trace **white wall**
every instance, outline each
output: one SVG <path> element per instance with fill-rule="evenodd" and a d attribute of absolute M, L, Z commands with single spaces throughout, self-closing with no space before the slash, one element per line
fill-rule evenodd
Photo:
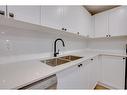
<path fill-rule="evenodd" d="M 125 53 L 125 47 L 127 46 L 125 46 L 127 43 L 127 37 L 114 37 L 112 38 L 101 38 L 90 40 L 88 42 L 88 48 L 95 49 L 103 50 L 107 50 L 120 51 Z"/>
<path fill-rule="evenodd" d="M 30 54 L 53 52 L 53 44 L 55 39 L 60 37 L 61 38 L 64 40 L 66 46 L 65 47 L 65 48 L 62 47 L 62 43 L 60 42 L 58 42 L 58 45 L 60 50 L 63 51 L 73 50 L 82 49 L 86 48 L 86 44 L 85 40 L 80 39 L 75 36 L 67 36 L 69 35 L 63 36 L 63 34 L 52 34 L 46 33 L 42 31 L 43 32 L 34 31 L 12 28 L 0 26 L 0 56 L 6 56 L 15 55 Z"/>
<path fill-rule="evenodd" d="M 0 26 L 0 56 L 8 56 L 15 55 L 30 54 L 45 53 L 49 53 L 47 52 L 53 53 L 53 44 L 55 39 L 60 37 L 61 38 L 64 40 L 66 46 L 65 47 L 65 48 L 62 47 L 62 43 L 60 42 L 58 42 L 58 47 L 60 50 L 61 51 L 65 51 L 81 49 L 89 48 L 91 49 L 108 50 L 113 50 L 125 52 L 125 46 L 127 43 L 127 37 L 122 37 L 106 38 L 101 38 L 88 40 L 84 39 L 84 40 L 81 38 L 76 36 L 72 36 L 65 34 L 64 35 L 60 33 L 56 34 L 52 33 L 52 34 L 46 32 L 46 33 L 42 31 L 42 32 L 19 29 L 6 27 Z"/>

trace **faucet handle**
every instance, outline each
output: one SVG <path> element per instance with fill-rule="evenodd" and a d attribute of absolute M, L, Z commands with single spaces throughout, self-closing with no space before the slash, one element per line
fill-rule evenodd
<path fill-rule="evenodd" d="M 59 49 L 58 48 L 58 52 L 54 53 L 55 58 L 59 53 Z"/>

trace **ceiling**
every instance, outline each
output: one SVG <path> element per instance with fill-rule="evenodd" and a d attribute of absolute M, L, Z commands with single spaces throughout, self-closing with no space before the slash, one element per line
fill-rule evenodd
<path fill-rule="evenodd" d="M 99 13 L 110 9 L 120 6 L 118 5 L 84 5 L 85 8 L 93 15 L 97 13 Z"/>

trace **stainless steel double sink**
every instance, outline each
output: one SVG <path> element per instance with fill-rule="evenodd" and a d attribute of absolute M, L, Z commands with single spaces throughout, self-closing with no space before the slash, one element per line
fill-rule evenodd
<path fill-rule="evenodd" d="M 66 56 L 65 56 L 57 58 L 49 59 L 45 60 L 41 60 L 41 62 L 46 63 L 46 64 L 54 67 L 55 66 L 67 63 L 68 62 L 69 62 L 80 59 L 81 58 L 83 57 L 78 56 L 68 55 Z"/>

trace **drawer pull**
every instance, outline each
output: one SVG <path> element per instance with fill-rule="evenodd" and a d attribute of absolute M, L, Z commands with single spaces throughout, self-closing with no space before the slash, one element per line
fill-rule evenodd
<path fill-rule="evenodd" d="M 79 32 L 76 33 L 79 35 Z"/>
<path fill-rule="evenodd" d="M 13 18 L 14 16 L 14 14 L 13 13 L 9 13 L 9 16 Z"/>
<path fill-rule="evenodd" d="M 109 35 L 106 35 L 106 37 L 109 37 Z"/>
<path fill-rule="evenodd" d="M 82 66 L 82 64 L 79 65 Z"/>
<path fill-rule="evenodd" d="M 77 66 L 80 67 L 80 64 Z"/>
<path fill-rule="evenodd" d="M 122 58 L 125 59 L 127 58 Z"/>

